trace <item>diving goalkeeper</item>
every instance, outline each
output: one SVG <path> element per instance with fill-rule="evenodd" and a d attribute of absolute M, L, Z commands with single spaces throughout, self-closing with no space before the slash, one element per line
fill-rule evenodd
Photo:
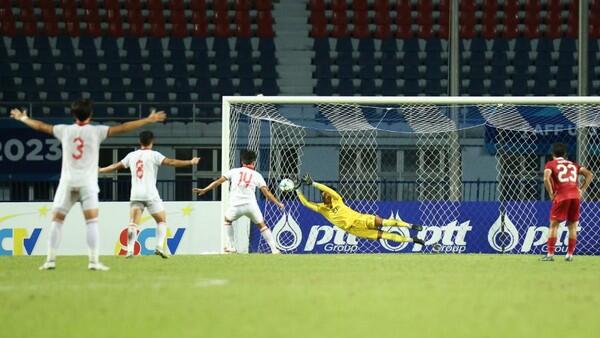
<path fill-rule="evenodd" d="M 423 240 L 415 236 L 411 237 L 406 237 L 395 233 L 387 232 L 380 229 L 384 226 L 393 227 L 406 227 L 412 230 L 421 231 L 423 226 L 419 225 L 410 224 L 401 220 L 391 219 L 383 219 L 377 215 L 360 213 L 346 206 L 341 196 L 334 190 L 326 185 L 314 182 L 308 173 L 296 187 L 296 192 L 302 204 L 313 211 L 318 212 L 331 223 L 349 233 L 358 237 L 373 240 L 383 239 L 398 242 L 413 242 L 421 245 L 425 244 Z M 313 186 L 321 191 L 323 203 L 316 203 L 308 201 L 300 190 L 301 183 Z"/>

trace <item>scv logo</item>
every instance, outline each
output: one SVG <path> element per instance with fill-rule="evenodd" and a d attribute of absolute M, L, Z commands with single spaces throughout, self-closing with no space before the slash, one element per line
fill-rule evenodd
<path fill-rule="evenodd" d="M 28 230 L 24 228 L 6 228 L 0 230 L 0 256 L 8 256 L 12 255 L 17 256 L 26 254 L 31 255 L 41 232 L 41 228 L 34 228 L 30 236 L 28 236 Z M 12 239 L 12 250 L 8 249 L 9 245 L 5 244 L 5 242 L 9 242 L 9 239 Z"/>
<path fill-rule="evenodd" d="M 154 253 L 155 241 L 151 241 L 151 243 L 147 243 L 148 239 L 152 238 L 156 238 L 156 228 L 146 228 L 138 231 L 138 236 L 135 244 L 134 245 L 134 255 L 153 255 Z M 178 247 L 186 229 L 184 228 L 177 228 L 174 236 L 169 228 L 167 230 L 167 235 L 166 244 L 170 253 L 174 255 Z M 120 233 L 118 241 L 115 248 L 115 254 L 120 255 L 125 255 L 127 248 L 127 228 L 123 228 Z M 166 243 L 162 243 L 163 248 Z"/>

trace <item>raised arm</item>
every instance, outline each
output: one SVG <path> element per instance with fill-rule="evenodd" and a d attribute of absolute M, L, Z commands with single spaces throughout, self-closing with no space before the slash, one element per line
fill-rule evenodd
<path fill-rule="evenodd" d="M 581 167 L 579 171 L 580 175 L 584 176 L 584 180 L 579 188 L 581 192 L 585 192 L 585 191 L 589 186 L 591 183 L 593 179 L 593 173 L 588 169 L 584 167 Z"/>
<path fill-rule="evenodd" d="M 261 186 L 260 190 L 265 197 L 270 201 L 275 204 L 281 209 L 284 209 L 284 205 L 274 196 L 266 185 L 262 187 Z"/>
<path fill-rule="evenodd" d="M 332 196 L 332 199 L 337 199 L 341 200 L 342 198 L 336 191 L 325 185 L 320 183 L 314 182 L 311 184 L 316 188 Z"/>
<path fill-rule="evenodd" d="M 300 190 L 301 189 L 296 189 L 296 193 L 301 203 L 306 207 L 313 211 L 318 212 L 318 206 L 317 204 L 306 199 L 306 198 Z"/>
<path fill-rule="evenodd" d="M 550 198 L 550 200 L 553 200 L 554 198 L 554 191 L 553 191 L 551 179 L 552 171 L 551 169 L 545 169 L 544 172 L 544 185 L 547 192 Z"/>
<path fill-rule="evenodd" d="M 125 167 L 122 162 L 117 162 L 105 167 L 99 168 L 99 173 L 109 173 L 111 172 L 120 170 L 125 169 Z"/>
<path fill-rule="evenodd" d="M 126 133 L 133 130 L 140 128 L 149 124 L 160 122 L 164 121 L 166 118 L 166 114 L 162 111 L 157 112 L 153 110 L 148 117 L 141 119 L 133 121 L 128 122 L 110 127 L 108 131 L 108 137 L 115 135 Z"/>
<path fill-rule="evenodd" d="M 21 111 L 21 110 L 15 108 L 10 111 L 10 117 L 16 120 L 18 120 L 25 124 L 31 128 L 37 131 L 43 132 L 48 134 L 53 135 L 53 125 L 45 123 L 41 121 L 32 119 L 27 116 L 26 110 Z"/>
<path fill-rule="evenodd" d="M 189 160 L 182 160 L 167 158 L 164 159 L 161 164 L 166 166 L 179 167 L 190 166 L 198 164 L 201 159 L 200 157 L 195 157 Z"/>
<path fill-rule="evenodd" d="M 198 194 L 198 196 L 201 196 L 212 190 L 217 187 L 224 183 L 228 179 L 224 176 L 221 176 L 221 177 L 215 180 L 209 184 L 209 185 L 204 188 L 194 188 L 193 191 L 194 192 Z"/>

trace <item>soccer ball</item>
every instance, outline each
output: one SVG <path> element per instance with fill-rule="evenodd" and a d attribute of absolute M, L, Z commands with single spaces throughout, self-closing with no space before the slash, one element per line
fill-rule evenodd
<path fill-rule="evenodd" d="M 288 178 L 281 180 L 279 184 L 279 189 L 284 192 L 289 192 L 293 190 L 295 185 L 293 181 L 290 179 L 286 179 Z"/>

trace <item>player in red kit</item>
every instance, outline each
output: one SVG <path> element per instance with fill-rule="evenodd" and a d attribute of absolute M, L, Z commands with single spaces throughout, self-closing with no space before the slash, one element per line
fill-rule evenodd
<path fill-rule="evenodd" d="M 550 213 L 550 226 L 547 245 L 547 255 L 541 258 L 542 261 L 553 261 L 557 237 L 557 231 L 560 223 L 566 221 L 569 232 L 569 236 L 567 253 L 565 259 L 572 262 L 577 236 L 576 232 L 580 214 L 579 210 L 581 196 L 591 183 L 593 176 L 592 172 L 574 162 L 565 159 L 567 150 L 566 146 L 561 143 L 556 143 L 552 145 L 552 153 L 553 159 L 546 164 L 544 171 L 544 184 L 547 191 L 552 202 Z M 580 186 L 578 181 L 579 175 L 583 175 L 584 179 Z"/>

